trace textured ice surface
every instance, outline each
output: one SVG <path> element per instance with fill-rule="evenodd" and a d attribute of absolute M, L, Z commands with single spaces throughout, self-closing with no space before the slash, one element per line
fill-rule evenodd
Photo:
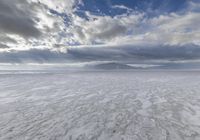
<path fill-rule="evenodd" d="M 108 72 L 81 72 L 49 73 L 23 73 L 13 74 L 5 73 L 0 75 L 0 140 L 92 140 L 200 140 L 200 72 L 155 72 L 116 72 L 110 71 Z"/>

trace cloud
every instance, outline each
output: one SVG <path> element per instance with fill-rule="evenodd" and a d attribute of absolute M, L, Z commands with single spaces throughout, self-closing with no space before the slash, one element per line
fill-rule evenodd
<path fill-rule="evenodd" d="M 67 38 L 68 36 L 67 27 L 64 20 L 62 14 L 66 17 L 72 15 L 74 11 L 73 11 L 75 4 L 81 3 L 77 0 L 65 0 L 59 1 L 55 0 L 50 2 L 51 1 L 25 0 L 23 1 L 19 0 L 2 0 L 0 3 L 0 30 L 1 34 L 0 37 L 0 41 L 4 43 L 7 46 L 12 46 L 8 48 L 5 47 L 0 49 L 0 51 L 6 51 L 14 49 L 17 50 L 23 50 L 35 48 L 46 48 L 50 49 L 50 48 L 54 49 L 55 44 L 66 44 L 70 43 L 71 38 Z M 57 14 L 50 11 L 54 9 Z"/>
<path fill-rule="evenodd" d="M 96 12 L 88 10 L 87 7 L 83 8 L 85 5 L 85 1 L 79 0 L 23 0 L 0 0 L 0 62 L 22 63 L 29 62 L 40 62 L 38 63 L 49 62 L 88 61 L 109 61 L 113 60 L 122 61 L 139 61 L 152 59 L 153 60 L 177 60 L 188 59 L 192 60 L 199 59 L 200 37 L 200 18 L 199 3 L 191 1 L 187 3 L 187 7 L 185 7 L 181 10 L 175 10 L 172 12 L 166 11 L 159 14 L 155 11 L 156 15 L 150 15 L 148 9 L 140 11 L 135 8 L 128 7 L 122 4 L 109 4 L 111 11 L 123 10 L 116 14 L 109 14 L 103 11 Z M 83 48 L 79 46 L 85 46 Z"/>
<path fill-rule="evenodd" d="M 103 46 L 100 45 L 95 47 L 92 46 L 88 47 L 68 48 L 65 52 L 57 50 L 57 51 L 49 49 L 33 49 L 16 51 L 0 52 L 0 63 L 64 63 L 77 62 L 108 61 L 117 61 L 123 63 L 134 63 L 155 62 L 159 61 L 162 62 L 176 62 L 188 60 L 200 60 L 200 46 L 189 44 L 191 45 L 176 46 L 172 45 L 154 46 L 145 47 L 145 46 Z"/>
<path fill-rule="evenodd" d="M 77 42 L 80 44 L 99 44 L 97 43 L 112 45 L 116 45 L 116 44 L 120 45 L 129 44 L 142 45 L 155 44 L 153 45 L 164 44 L 178 45 L 185 44 L 195 44 L 199 45 L 200 28 L 198 25 L 200 17 L 200 12 L 196 11 L 198 3 L 195 4 L 191 2 L 188 2 L 188 7 L 184 10 L 180 11 L 176 13 L 170 12 L 172 13 L 157 15 L 152 17 L 147 15 L 147 13 L 141 12 L 143 13 L 132 10 L 120 15 L 113 16 L 109 15 L 99 15 L 93 14 L 87 11 L 85 13 L 86 18 L 75 15 L 74 14 L 70 29 L 70 32 L 74 34 L 72 34 L 73 41 Z M 118 8 L 126 8 L 122 5 L 115 5 L 111 7 Z"/>
<path fill-rule="evenodd" d="M 10 47 L 2 43 L 0 43 L 0 49 L 3 49 L 10 48 Z"/>
<path fill-rule="evenodd" d="M 198 3 L 195 6 L 194 2 L 190 2 L 187 10 L 177 13 L 171 13 L 163 15 L 162 14 L 154 17 L 148 17 L 145 12 L 139 12 L 127 7 L 123 5 L 110 5 L 110 8 L 127 9 L 125 13 L 113 16 L 100 14 L 98 15 L 88 11 L 83 11 L 84 16 L 77 15 L 77 11 L 79 10 L 78 6 L 80 5 L 84 6 L 84 3 L 80 0 L 65 0 L 59 1 L 55 0 L 51 1 L 45 0 L 25 0 L 23 3 L 18 0 L 10 1 L 12 0 L 1 0 L 0 17 L 1 15 L 0 30 L 7 36 L 18 43 L 16 43 L 17 48 L 22 46 L 39 47 L 53 48 L 57 44 L 73 45 L 78 44 L 85 45 L 90 44 L 94 44 L 122 45 L 126 43 L 145 45 L 149 43 L 152 44 L 199 44 L 199 26 L 198 26 L 200 14 L 196 11 Z M 9 36 L 14 34 L 19 36 L 10 37 Z M 25 39 L 22 41 L 21 37 Z"/>
<path fill-rule="evenodd" d="M 127 35 L 115 39 L 114 44 L 127 44 L 144 45 L 142 46 L 149 45 L 153 45 L 151 44 L 157 45 L 161 45 L 165 44 L 174 45 L 195 44 L 200 45 L 199 36 L 200 38 L 200 26 L 199 28 L 198 24 L 200 21 L 200 13 L 192 12 L 187 12 L 183 14 L 172 13 L 168 15 L 161 15 L 157 17 L 147 19 L 143 19 L 140 23 L 141 24 L 134 29 L 133 30 L 132 34 Z"/>
<path fill-rule="evenodd" d="M 130 13 L 134 10 L 123 5 L 112 5 L 111 7 L 115 9 L 120 9 L 125 10 L 129 13 Z"/>
<path fill-rule="evenodd" d="M 65 53 L 60 52 L 52 51 L 48 49 L 30 49 L 28 50 L 16 51 L 4 52 L 0 52 L 0 63 L 29 63 L 33 62 L 38 63 L 51 62 L 51 63 L 55 62 L 59 62 L 61 63 L 64 59 L 66 62 L 67 58 L 67 57 Z"/>
<path fill-rule="evenodd" d="M 177 46 L 173 45 L 169 45 L 147 46 L 149 47 L 143 46 L 126 45 L 122 46 L 102 46 L 94 48 L 95 47 L 86 47 L 74 49 L 69 49 L 68 52 L 70 55 L 81 60 L 96 60 L 109 61 L 113 60 L 122 61 L 135 61 L 154 60 L 158 60 L 177 61 L 187 59 L 193 60 L 194 59 L 199 59 L 200 57 L 200 47 L 196 45 L 188 44 L 189 45 Z"/>
<path fill-rule="evenodd" d="M 52 1 L 46 0 L 39 0 L 39 3 L 46 5 L 47 7 L 56 11 L 60 13 L 64 13 L 71 14 L 76 10 L 73 8 L 76 8 L 76 5 L 81 4 L 83 4 L 81 0 L 50 0 Z M 31 0 L 34 1 L 36 0 Z"/>
<path fill-rule="evenodd" d="M 29 4 L 25 0 L 22 4 L 20 1 L 16 0 L 1 0 L 0 3 L 0 31 L 3 32 L 14 34 L 18 34 L 24 37 L 37 37 L 41 35 L 41 32 L 36 28 L 36 24 L 34 20 L 29 14 L 33 14 L 28 10 L 29 6 Z"/>
<path fill-rule="evenodd" d="M 128 32 L 132 32 L 133 29 L 137 27 L 143 16 L 143 14 L 137 14 L 133 13 L 129 15 L 125 14 L 112 17 L 110 16 L 100 16 L 94 15 L 88 12 L 86 12 L 87 18 L 89 19 L 84 19 L 80 17 L 76 16 L 75 16 L 73 21 L 72 23 L 72 27 L 71 32 L 73 32 L 74 36 L 74 40 L 82 44 L 84 43 L 88 44 L 87 43 L 91 44 L 92 43 L 104 43 L 109 42 L 118 37 L 125 36 L 126 36 Z"/>

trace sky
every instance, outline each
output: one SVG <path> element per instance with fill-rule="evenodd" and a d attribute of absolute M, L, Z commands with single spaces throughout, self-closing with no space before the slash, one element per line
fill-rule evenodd
<path fill-rule="evenodd" d="M 134 63 L 132 64 L 145 63 L 151 64 L 154 63 L 198 63 L 200 59 L 200 0 L 0 0 L 0 64 L 33 63 L 45 64 L 48 63 L 64 63 L 107 62 Z"/>

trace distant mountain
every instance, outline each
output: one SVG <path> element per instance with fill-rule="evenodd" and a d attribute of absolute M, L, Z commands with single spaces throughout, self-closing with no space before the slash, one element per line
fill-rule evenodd
<path fill-rule="evenodd" d="M 99 69 L 111 70 L 114 69 L 136 69 L 134 67 L 124 64 L 112 62 L 108 63 L 98 64 L 92 66 L 92 68 Z"/>

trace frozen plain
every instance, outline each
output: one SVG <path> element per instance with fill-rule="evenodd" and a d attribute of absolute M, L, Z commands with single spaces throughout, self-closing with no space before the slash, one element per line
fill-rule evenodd
<path fill-rule="evenodd" d="M 93 140 L 200 140 L 200 72 L 196 71 L 117 71 L 82 71 L 80 72 L 18 72 L 14 73 L 6 72 L 0 74 L 0 140 Z"/>

